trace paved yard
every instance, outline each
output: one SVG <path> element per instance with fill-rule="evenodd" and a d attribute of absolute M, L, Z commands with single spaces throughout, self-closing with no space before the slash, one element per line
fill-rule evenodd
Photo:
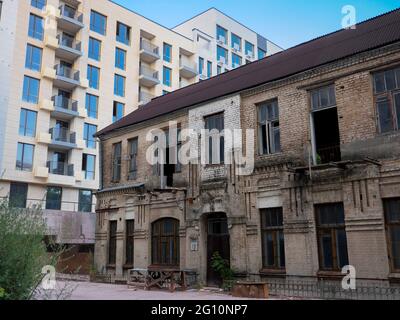
<path fill-rule="evenodd" d="M 241 298 L 236 298 L 226 294 L 214 292 L 206 290 L 198 290 L 178 291 L 171 293 L 168 291 L 153 290 L 149 291 L 137 289 L 137 290 L 129 288 L 125 285 L 104 284 L 87 282 L 69 282 L 67 287 L 76 287 L 69 299 L 72 300 L 241 300 Z M 62 287 L 66 284 L 61 281 L 57 281 L 59 286 Z"/>

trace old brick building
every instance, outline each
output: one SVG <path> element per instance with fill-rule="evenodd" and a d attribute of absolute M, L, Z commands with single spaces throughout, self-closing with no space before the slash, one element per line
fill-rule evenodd
<path fill-rule="evenodd" d="M 400 278 L 400 11 L 398 10 L 357 25 L 356 30 L 343 30 L 314 40 L 238 69 L 156 99 L 114 124 L 98 133 L 102 148 L 102 187 L 98 194 L 95 259 L 98 271 L 122 277 L 128 268 L 146 268 L 151 265 L 170 266 L 196 270 L 202 283 L 215 284 L 218 280 L 210 265 L 210 257 L 216 251 L 230 261 L 230 267 L 240 276 L 255 279 L 266 277 L 295 278 L 340 278 L 342 266 L 354 265 L 359 279 L 378 280 L 388 283 Z M 255 169 L 248 175 L 238 175 L 236 165 L 224 161 L 233 151 L 224 143 L 225 158 L 219 153 L 219 164 L 181 164 L 151 165 L 146 160 L 146 152 L 152 141 L 145 140 L 149 130 L 155 128 L 166 130 L 171 119 L 177 122 L 179 130 L 190 128 L 198 132 L 205 128 L 218 129 L 253 129 Z M 249 137 L 243 134 L 243 146 Z M 207 152 L 213 154 L 217 151 L 211 147 Z"/>

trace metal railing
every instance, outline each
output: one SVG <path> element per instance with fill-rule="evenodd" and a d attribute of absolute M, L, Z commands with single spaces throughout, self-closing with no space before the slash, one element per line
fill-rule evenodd
<path fill-rule="evenodd" d="M 308 299 L 324 299 L 357 300 L 400 300 L 400 286 L 391 286 L 382 282 L 365 281 L 361 280 L 356 280 L 356 284 L 355 289 L 343 289 L 340 281 L 314 280 L 309 279 L 301 280 L 270 279 L 266 281 L 268 285 L 270 295 L 275 296 Z"/>
<path fill-rule="evenodd" d="M 77 21 L 81 23 L 83 22 L 83 13 L 79 12 L 79 11 L 68 6 L 63 5 L 59 7 L 59 8 L 61 16 L 69 18 Z"/>
<path fill-rule="evenodd" d="M 140 43 L 140 49 L 146 52 L 153 53 L 151 54 L 159 55 L 159 47 L 153 44 L 148 40 L 144 38 L 141 38 Z"/>
<path fill-rule="evenodd" d="M 65 162 L 53 161 L 48 161 L 47 164 L 47 168 L 49 168 L 49 173 L 58 175 L 69 176 L 71 177 L 74 176 L 74 166 L 73 164 L 69 164 Z"/>
<path fill-rule="evenodd" d="M 62 46 L 67 47 L 74 50 L 81 51 L 81 42 L 76 41 L 75 39 L 68 36 L 66 36 L 63 34 L 58 34 L 57 37 L 59 45 Z"/>
<path fill-rule="evenodd" d="M 341 160 L 341 156 L 340 145 L 336 145 L 332 146 L 319 148 L 317 148 L 317 164 L 324 164 L 332 162 L 337 162 Z"/>
<path fill-rule="evenodd" d="M 142 90 L 139 94 L 139 102 L 147 103 L 151 101 L 155 96 L 147 92 L 142 92 Z"/>
<path fill-rule="evenodd" d="M 42 208 L 46 213 L 46 207 L 50 210 L 57 210 L 69 212 L 81 212 L 94 213 L 95 211 L 96 204 L 94 203 L 68 201 L 50 200 L 43 199 L 27 198 L 26 199 L 21 197 L 18 202 L 13 201 L 13 197 L 5 196 L 7 197 L 2 196 L 4 197 L 0 197 L 0 200 L 8 201 L 12 207 L 14 203 L 16 208 L 21 208 L 19 204 L 23 203 L 23 208 Z M 51 208 L 61 208 L 59 209 L 50 209 Z"/>
<path fill-rule="evenodd" d="M 67 66 L 61 65 L 55 65 L 56 75 L 62 77 L 77 81 L 79 81 L 80 80 L 79 71 L 73 69 Z"/>
<path fill-rule="evenodd" d="M 50 129 L 49 132 L 51 135 L 52 140 L 59 142 L 64 142 L 76 144 L 76 133 L 74 132 L 70 132 L 68 129 L 64 128 L 60 128 L 56 127 Z"/>
<path fill-rule="evenodd" d="M 77 112 L 78 108 L 78 101 L 67 98 L 61 95 L 57 95 L 52 97 L 52 100 L 56 108 L 60 108 L 72 111 Z"/>
<path fill-rule="evenodd" d="M 159 80 L 158 75 L 158 71 L 155 70 L 149 67 L 142 65 L 140 67 L 140 75 L 143 76 L 150 78 L 151 78 L 158 81 Z"/>

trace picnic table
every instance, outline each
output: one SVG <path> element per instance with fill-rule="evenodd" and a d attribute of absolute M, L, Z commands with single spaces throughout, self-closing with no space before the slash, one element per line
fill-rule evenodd
<path fill-rule="evenodd" d="M 128 285 L 133 285 L 137 287 L 139 286 L 144 288 L 146 290 L 150 290 L 155 287 L 160 289 L 164 288 L 168 288 L 173 293 L 179 286 L 182 290 L 186 290 L 188 286 L 188 277 L 194 275 L 192 274 L 196 272 L 192 270 L 182 270 L 178 268 L 174 267 L 154 266 L 150 266 L 146 269 L 138 269 L 136 268 L 129 271 L 128 281 Z"/>

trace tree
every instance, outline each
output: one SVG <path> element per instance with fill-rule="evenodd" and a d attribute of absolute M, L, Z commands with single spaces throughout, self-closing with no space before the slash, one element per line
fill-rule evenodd
<path fill-rule="evenodd" d="M 47 251 L 47 245 L 52 245 L 52 243 L 45 243 L 44 240 L 47 233 L 47 226 L 40 207 L 24 208 L 17 208 L 5 201 L 0 201 L 0 299 L 13 300 L 32 299 L 43 279 L 42 269 L 46 266 L 55 267 L 63 249 L 57 248 L 51 255 Z"/>

